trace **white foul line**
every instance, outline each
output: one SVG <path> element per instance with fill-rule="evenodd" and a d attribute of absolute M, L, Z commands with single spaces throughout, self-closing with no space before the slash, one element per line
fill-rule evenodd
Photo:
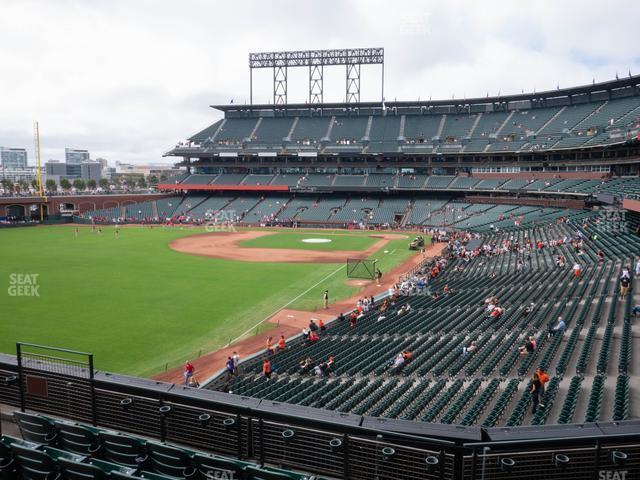
<path fill-rule="evenodd" d="M 284 305 L 278 308 L 272 313 L 262 320 L 253 326 L 236 338 L 228 343 L 227 347 L 232 344 L 239 340 L 252 331 L 252 330 L 260 325 L 277 313 L 288 306 L 331 277 L 341 270 L 346 267 L 346 263 L 334 271 L 312 286 Z"/>

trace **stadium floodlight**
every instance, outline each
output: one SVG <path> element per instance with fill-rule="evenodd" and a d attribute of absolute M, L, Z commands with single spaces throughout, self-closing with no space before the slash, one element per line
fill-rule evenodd
<path fill-rule="evenodd" d="M 253 104 L 253 69 L 262 68 L 273 68 L 273 102 L 274 106 L 287 104 L 287 92 L 288 68 L 305 67 L 309 68 L 309 76 L 308 103 L 322 105 L 324 100 L 323 95 L 324 66 L 346 66 L 346 80 L 345 103 L 360 103 L 360 74 L 362 65 L 381 65 L 381 98 L 384 102 L 384 48 L 355 48 L 353 49 L 341 49 L 268 52 L 249 53 L 250 87 L 250 104 Z"/>

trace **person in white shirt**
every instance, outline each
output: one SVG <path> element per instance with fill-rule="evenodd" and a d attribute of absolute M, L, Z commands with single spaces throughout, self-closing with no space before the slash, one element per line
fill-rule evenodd
<path fill-rule="evenodd" d="M 240 357 L 238 353 L 235 350 L 232 355 L 232 359 L 234 363 L 234 374 L 238 375 L 238 365 L 240 361 Z"/>
<path fill-rule="evenodd" d="M 403 365 L 405 361 L 405 359 L 401 352 L 395 357 L 393 366 L 396 368 L 397 368 Z"/>

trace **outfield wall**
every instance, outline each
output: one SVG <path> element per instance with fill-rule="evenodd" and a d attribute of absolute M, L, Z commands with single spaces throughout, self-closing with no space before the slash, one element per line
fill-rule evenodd
<path fill-rule="evenodd" d="M 0 402 L 19 408 L 155 438 L 226 455 L 337 478 L 369 479 L 373 478 L 417 480 L 432 479 L 529 478 L 533 470 L 540 479 L 597 478 L 596 472 L 614 472 L 632 479 L 640 477 L 640 421 L 486 429 L 369 417 L 292 405 L 96 371 L 91 379 L 70 375 L 32 365 L 19 367 L 15 356 L 0 355 Z M 614 463 L 612 451 L 623 452 L 626 456 L 624 463 Z M 204 412 L 211 416 L 210 423 L 202 424 L 198 418 Z M 561 454 L 569 458 L 569 463 L 558 466 L 557 457 Z M 292 440 L 285 441 L 284 430 L 293 430 Z M 170 413 L 163 415 L 159 410 L 170 406 Z M 122 402 L 125 398 L 133 400 L 126 408 Z M 232 420 L 230 427 L 222 423 Z"/>

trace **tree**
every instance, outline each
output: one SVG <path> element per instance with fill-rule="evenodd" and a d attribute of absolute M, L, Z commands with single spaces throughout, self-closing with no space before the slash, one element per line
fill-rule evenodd
<path fill-rule="evenodd" d="M 22 191 L 27 191 L 29 188 L 29 183 L 25 180 L 24 179 L 19 181 L 20 189 Z"/>
<path fill-rule="evenodd" d="M 136 184 L 136 180 L 134 178 L 130 177 L 129 177 L 125 179 L 125 185 L 129 188 L 134 188 Z"/>
<path fill-rule="evenodd" d="M 168 179 L 167 175 L 163 173 L 162 175 L 161 173 L 160 180 L 162 181 L 166 181 Z"/>
<path fill-rule="evenodd" d="M 3 186 L 4 189 L 8 190 L 12 190 L 14 186 L 12 181 L 9 179 L 3 179 L 1 182 Z"/>
<path fill-rule="evenodd" d="M 153 185 L 157 185 L 158 183 L 158 179 L 156 175 L 152 175 L 148 177 L 148 180 L 149 184 Z"/>
<path fill-rule="evenodd" d="M 71 184 L 68 179 L 64 178 L 60 180 L 60 185 L 63 190 L 67 191 L 71 189 Z"/>
<path fill-rule="evenodd" d="M 87 182 L 87 188 L 91 190 L 95 190 L 97 186 L 97 184 L 96 180 L 92 179 L 89 179 Z"/>
<path fill-rule="evenodd" d="M 47 179 L 45 184 L 46 186 L 47 191 L 51 192 L 55 192 L 57 189 L 57 184 L 55 180 L 53 179 Z"/>
<path fill-rule="evenodd" d="M 99 185 L 101 189 L 106 190 L 108 190 L 109 186 L 109 181 L 105 178 L 101 178 L 99 181 Z"/>
<path fill-rule="evenodd" d="M 38 188 L 38 183 L 36 179 L 34 178 L 31 182 L 31 187 L 35 190 L 39 189 Z"/>
<path fill-rule="evenodd" d="M 86 185 L 84 181 L 80 179 L 74 179 L 73 183 L 73 187 L 77 190 L 84 190 L 86 187 Z"/>
<path fill-rule="evenodd" d="M 141 188 L 146 188 L 147 185 L 145 180 L 144 177 L 141 177 L 138 181 L 138 186 Z"/>

